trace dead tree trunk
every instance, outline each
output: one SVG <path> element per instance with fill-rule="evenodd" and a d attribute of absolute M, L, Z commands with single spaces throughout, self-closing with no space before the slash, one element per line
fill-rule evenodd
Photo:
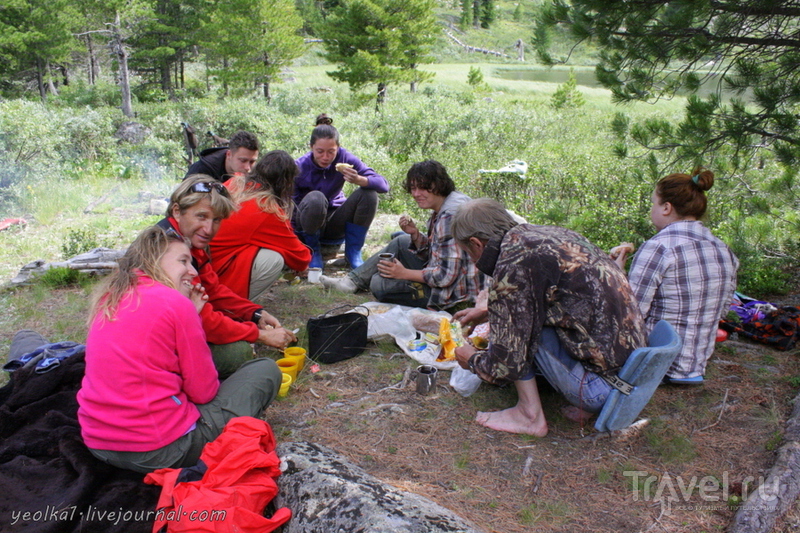
<path fill-rule="evenodd" d="M 128 55 L 123 42 L 120 30 L 120 20 L 118 12 L 115 19 L 111 45 L 112 49 L 118 61 L 119 81 L 122 99 L 121 110 L 126 117 L 134 117 L 132 109 L 129 75 L 127 59 Z"/>
<path fill-rule="evenodd" d="M 51 66 L 49 60 L 47 60 L 45 66 L 45 72 L 47 76 L 47 89 L 50 94 L 57 95 L 59 94 L 56 86 L 53 80 L 52 71 Z"/>
<path fill-rule="evenodd" d="M 379 111 L 383 103 L 384 103 L 387 91 L 387 84 L 381 81 L 378 85 L 376 101 L 376 112 Z"/>
<path fill-rule="evenodd" d="M 57 66 L 62 76 L 62 82 L 63 86 L 69 86 L 70 79 L 69 76 L 69 70 L 66 65 L 61 64 Z"/>
<path fill-rule="evenodd" d="M 46 91 L 43 72 L 44 68 L 43 63 L 41 59 L 37 57 L 36 62 L 37 85 L 42 102 L 46 102 Z"/>
<path fill-rule="evenodd" d="M 227 98 L 229 95 L 229 88 L 227 80 L 227 78 L 223 76 L 223 96 Z M 226 57 L 224 58 L 223 59 L 223 67 L 225 71 L 227 71 L 229 64 L 228 58 Z"/>
<path fill-rule="evenodd" d="M 729 533 L 767 533 L 771 531 L 777 519 L 791 508 L 800 494 L 800 393 L 794 398 L 794 406 L 791 416 L 787 422 L 783 445 L 779 448 L 775 462 L 766 479 L 747 499 L 736 514 Z"/>
<path fill-rule="evenodd" d="M 93 45 L 91 34 L 86 34 L 86 43 L 89 63 L 88 68 L 88 80 L 90 85 L 95 85 L 99 76 L 99 69 L 98 62 Z"/>

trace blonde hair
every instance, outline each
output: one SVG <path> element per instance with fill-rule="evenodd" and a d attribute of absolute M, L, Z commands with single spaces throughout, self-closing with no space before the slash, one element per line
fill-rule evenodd
<path fill-rule="evenodd" d="M 182 213 L 205 199 L 209 199 L 212 211 L 216 217 L 227 218 L 239 208 L 230 197 L 228 192 L 221 183 L 210 176 L 203 174 L 194 174 L 185 178 L 176 188 L 171 195 L 166 214 L 167 218 L 173 215 L 174 206 L 177 206 Z M 190 190 L 195 186 L 202 183 L 208 184 L 209 192 L 197 192 Z"/>
<path fill-rule="evenodd" d="M 159 283 L 177 289 L 160 264 L 170 244 L 177 242 L 190 246 L 187 240 L 171 229 L 165 232 L 160 226 L 151 226 L 141 232 L 127 250 L 125 254 L 118 262 L 117 268 L 94 290 L 91 300 L 91 310 L 89 316 L 89 324 L 99 315 L 109 320 L 113 319 L 121 300 L 137 287 L 139 274 L 142 273 Z"/>

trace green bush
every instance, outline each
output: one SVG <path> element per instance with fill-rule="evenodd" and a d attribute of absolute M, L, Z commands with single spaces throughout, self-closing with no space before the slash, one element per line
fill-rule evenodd
<path fill-rule="evenodd" d="M 72 229 L 67 234 L 61 247 L 62 255 L 65 260 L 69 259 L 77 255 L 88 252 L 96 248 L 104 246 L 109 247 L 110 245 L 103 240 L 102 244 L 95 229 L 89 228 Z"/>
<path fill-rule="evenodd" d="M 62 288 L 76 286 L 88 286 L 92 281 L 91 276 L 82 271 L 63 267 L 58 267 L 49 269 L 36 278 L 36 281 L 49 288 Z"/>
<path fill-rule="evenodd" d="M 577 81 L 573 69 L 570 69 L 570 74 L 568 80 L 558 88 L 551 98 L 551 104 L 555 109 L 582 107 L 585 103 L 585 99 L 577 87 Z"/>
<path fill-rule="evenodd" d="M 474 67 L 470 67 L 468 75 L 467 83 L 471 86 L 475 87 L 480 85 L 484 83 L 484 79 L 483 74 L 480 68 Z"/>

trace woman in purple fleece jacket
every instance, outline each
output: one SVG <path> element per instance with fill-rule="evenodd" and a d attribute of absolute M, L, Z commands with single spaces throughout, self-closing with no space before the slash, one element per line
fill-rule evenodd
<path fill-rule="evenodd" d="M 377 212 L 378 193 L 386 193 L 390 189 L 387 180 L 365 164 L 357 157 L 339 145 L 339 132 L 332 125 L 332 119 L 323 113 L 318 116 L 310 140 L 310 151 L 295 161 L 301 171 L 295 182 L 294 201 L 297 206 L 293 220 L 293 225 L 300 239 L 313 250 L 310 267 L 323 267 L 319 241 L 345 241 L 345 256 L 353 270 L 363 263 L 361 252 L 367 232 Z M 342 190 L 345 182 L 360 186 L 346 198 Z"/>

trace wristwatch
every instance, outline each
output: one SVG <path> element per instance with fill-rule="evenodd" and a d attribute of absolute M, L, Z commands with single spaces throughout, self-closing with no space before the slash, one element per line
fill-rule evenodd
<path fill-rule="evenodd" d="M 468 361 L 468 365 L 469 369 L 473 374 L 477 374 L 477 372 L 475 368 L 475 363 L 477 352 L 476 353 L 472 355 Z"/>
<path fill-rule="evenodd" d="M 255 311 L 252 316 L 251 321 L 257 324 L 260 322 L 264 309 L 260 309 L 256 311 Z"/>

